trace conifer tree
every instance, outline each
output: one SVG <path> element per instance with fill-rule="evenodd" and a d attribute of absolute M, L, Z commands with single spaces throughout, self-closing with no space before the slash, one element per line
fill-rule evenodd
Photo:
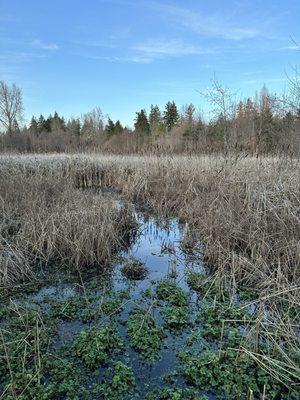
<path fill-rule="evenodd" d="M 153 133 L 157 131 L 161 123 L 162 118 L 161 117 L 161 113 L 159 107 L 156 105 L 151 105 L 151 108 L 149 116 L 149 122 L 151 133 Z"/>
<path fill-rule="evenodd" d="M 170 131 L 177 123 L 179 119 L 179 114 L 177 108 L 177 107 L 174 101 L 170 102 L 170 100 L 166 105 L 164 115 L 164 121 L 168 131 Z"/>
<path fill-rule="evenodd" d="M 108 117 L 108 122 L 105 128 L 105 132 L 108 137 L 112 136 L 115 132 L 115 125 L 113 121 L 109 118 Z"/>
<path fill-rule="evenodd" d="M 141 133 L 149 134 L 150 132 L 150 125 L 147 116 L 146 112 L 143 108 L 141 111 L 136 113 L 136 117 L 135 124 L 134 124 L 136 132 Z"/>
<path fill-rule="evenodd" d="M 30 132 L 36 135 L 37 133 L 38 135 L 39 130 L 38 123 L 35 117 L 32 117 L 29 128 Z"/>
<path fill-rule="evenodd" d="M 81 132 L 81 126 L 80 121 L 77 117 L 76 119 L 72 118 L 68 121 L 66 129 L 72 134 L 76 136 L 80 136 Z"/>
<path fill-rule="evenodd" d="M 45 129 L 45 119 L 43 115 L 41 114 L 39 118 L 37 123 L 38 129 L 38 133 L 42 133 Z"/>
<path fill-rule="evenodd" d="M 196 110 L 195 109 L 194 105 L 191 103 L 186 107 L 185 114 L 185 118 L 189 126 L 192 126 L 194 121 L 194 115 Z"/>
<path fill-rule="evenodd" d="M 115 128 L 114 130 L 115 134 L 119 134 L 122 133 L 124 129 L 120 121 L 118 119 L 115 124 Z"/>

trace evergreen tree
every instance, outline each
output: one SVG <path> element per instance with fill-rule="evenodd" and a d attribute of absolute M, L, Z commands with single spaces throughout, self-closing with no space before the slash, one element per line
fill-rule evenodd
<path fill-rule="evenodd" d="M 136 113 L 136 118 L 134 126 L 136 131 L 136 132 L 141 133 L 149 134 L 150 132 L 150 125 L 147 116 L 146 112 L 143 108 L 141 111 Z"/>
<path fill-rule="evenodd" d="M 177 107 L 174 101 L 172 102 L 169 101 L 166 105 L 164 115 L 164 121 L 168 131 L 170 131 L 177 123 L 179 119 L 179 114 L 177 108 Z"/>
<path fill-rule="evenodd" d="M 162 118 L 161 117 L 161 113 L 158 106 L 156 105 L 151 105 L 151 108 L 149 116 L 149 123 L 151 132 L 153 133 L 157 131 L 161 123 Z"/>
<path fill-rule="evenodd" d="M 71 118 L 68 122 L 66 127 L 67 131 L 71 134 L 79 137 L 81 133 L 81 124 L 79 119 L 77 118 L 78 119 Z"/>
<path fill-rule="evenodd" d="M 190 127 L 193 125 L 194 121 L 194 115 L 196 110 L 193 104 L 191 103 L 186 107 L 185 114 L 185 118 L 187 122 Z"/>
<path fill-rule="evenodd" d="M 108 122 L 105 128 L 105 132 L 108 137 L 112 136 L 115 132 L 115 125 L 113 121 L 109 118 L 108 117 Z"/>
<path fill-rule="evenodd" d="M 115 134 L 119 134 L 122 133 L 124 129 L 120 121 L 118 119 L 115 124 L 115 128 L 114 130 Z"/>
<path fill-rule="evenodd" d="M 47 132 L 47 133 L 51 132 L 51 125 L 52 119 L 52 115 L 50 114 L 48 118 L 44 121 L 44 126 L 43 131 Z"/>
<path fill-rule="evenodd" d="M 74 133 L 76 136 L 80 136 L 81 132 L 81 124 L 79 119 L 78 117 L 75 121 L 74 129 Z"/>
<path fill-rule="evenodd" d="M 30 132 L 34 134 L 34 135 L 38 134 L 39 130 L 38 122 L 37 121 L 35 117 L 32 117 L 29 128 Z"/>
<path fill-rule="evenodd" d="M 41 114 L 38 120 L 37 125 L 38 129 L 38 133 L 42 133 L 45 129 L 45 119 L 43 115 Z"/>
<path fill-rule="evenodd" d="M 65 131 L 66 129 L 64 118 L 60 117 L 56 111 L 55 112 L 53 117 L 50 116 L 49 119 L 50 131 L 56 131 L 56 132 L 61 130 Z"/>

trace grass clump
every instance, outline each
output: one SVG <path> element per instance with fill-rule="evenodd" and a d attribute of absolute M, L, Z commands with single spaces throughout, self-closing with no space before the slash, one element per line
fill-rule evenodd
<path fill-rule="evenodd" d="M 146 267 L 145 266 L 141 261 L 134 259 L 128 259 L 130 260 L 126 260 L 122 268 L 121 269 L 122 274 L 128 279 L 133 280 L 142 280 L 146 277 L 148 272 Z"/>
<path fill-rule="evenodd" d="M 147 359 L 152 359 L 158 356 L 158 354 L 161 349 L 163 345 L 163 340 L 165 336 L 162 328 L 158 326 L 155 320 L 149 313 L 149 312 L 140 308 L 135 308 L 132 312 L 127 322 L 126 327 L 127 333 L 129 337 L 132 348 L 136 351 L 142 354 L 143 357 Z"/>
<path fill-rule="evenodd" d="M 111 324 L 107 324 L 102 327 L 98 328 L 85 329 L 80 332 L 73 345 L 73 354 L 80 358 L 85 366 L 93 370 L 98 368 L 102 365 L 107 364 L 113 354 L 117 352 L 120 352 L 123 346 L 123 341 L 115 325 Z"/>

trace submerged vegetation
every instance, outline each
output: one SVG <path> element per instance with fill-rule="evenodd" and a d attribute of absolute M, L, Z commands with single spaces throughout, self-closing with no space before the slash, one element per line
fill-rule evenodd
<path fill-rule="evenodd" d="M 300 285 L 300 231 L 299 216 L 300 174 L 299 161 L 291 158 L 193 157 L 117 157 L 89 155 L 7 156 L 0 157 L 0 301 L 0 397 L 4 399 L 147 399 L 236 399 L 297 400 L 300 389 L 299 301 Z M 129 251 L 140 236 L 153 235 L 165 223 L 165 234 L 152 249 L 151 240 L 138 255 Z M 180 243 L 176 244 L 167 234 L 173 231 L 167 222 L 171 217 L 181 221 Z M 145 229 L 150 214 L 158 219 L 148 234 Z M 147 379 L 147 365 L 154 375 Z M 143 212 L 142 222 L 138 212 Z"/>

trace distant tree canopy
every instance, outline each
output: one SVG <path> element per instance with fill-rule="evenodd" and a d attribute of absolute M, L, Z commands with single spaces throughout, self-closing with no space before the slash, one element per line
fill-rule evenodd
<path fill-rule="evenodd" d="M 61 131 L 67 131 L 66 123 L 65 122 L 64 118 L 59 116 L 57 112 L 55 111 L 53 116 L 50 114 L 47 119 L 42 115 L 40 115 L 37 121 L 35 117 L 32 117 L 29 127 L 29 129 L 32 133 L 37 134 L 54 132 Z M 70 121 L 68 121 L 69 127 L 71 119 Z M 78 131 L 78 126 L 77 129 Z"/>
<path fill-rule="evenodd" d="M 65 151 L 69 148 L 97 148 L 109 151 L 123 152 L 125 148 L 130 152 L 137 152 L 151 149 L 156 152 L 198 152 L 245 151 L 253 154 L 274 152 L 279 151 L 300 152 L 300 107 L 296 107 L 297 102 L 293 99 L 293 103 L 279 99 L 269 93 L 265 85 L 255 98 L 247 98 L 236 102 L 235 97 L 228 88 L 222 87 L 218 82 L 214 81 L 213 86 L 206 96 L 210 103 L 213 116 L 209 121 L 204 121 L 193 104 L 188 104 L 179 109 L 174 101 L 167 102 L 162 113 L 158 105 L 152 104 L 148 115 L 146 110 L 142 109 L 137 112 L 134 123 L 134 130 L 123 126 L 119 120 L 114 121 L 109 117 L 103 115 L 101 109 L 97 107 L 79 117 L 73 117 L 66 119 L 55 111 L 47 117 L 43 115 L 32 117 L 28 127 L 20 125 L 22 114 L 22 100 L 21 91 L 15 86 L 9 87 L 2 82 L 0 97 L 0 122 L 7 133 L 7 138 L 0 139 L 0 146 L 5 147 L 32 149 L 34 145 L 37 150 L 50 151 Z M 8 98 L 14 111 L 9 114 L 4 110 L 2 101 Z M 14 134 L 18 135 L 17 139 L 7 139 Z"/>

